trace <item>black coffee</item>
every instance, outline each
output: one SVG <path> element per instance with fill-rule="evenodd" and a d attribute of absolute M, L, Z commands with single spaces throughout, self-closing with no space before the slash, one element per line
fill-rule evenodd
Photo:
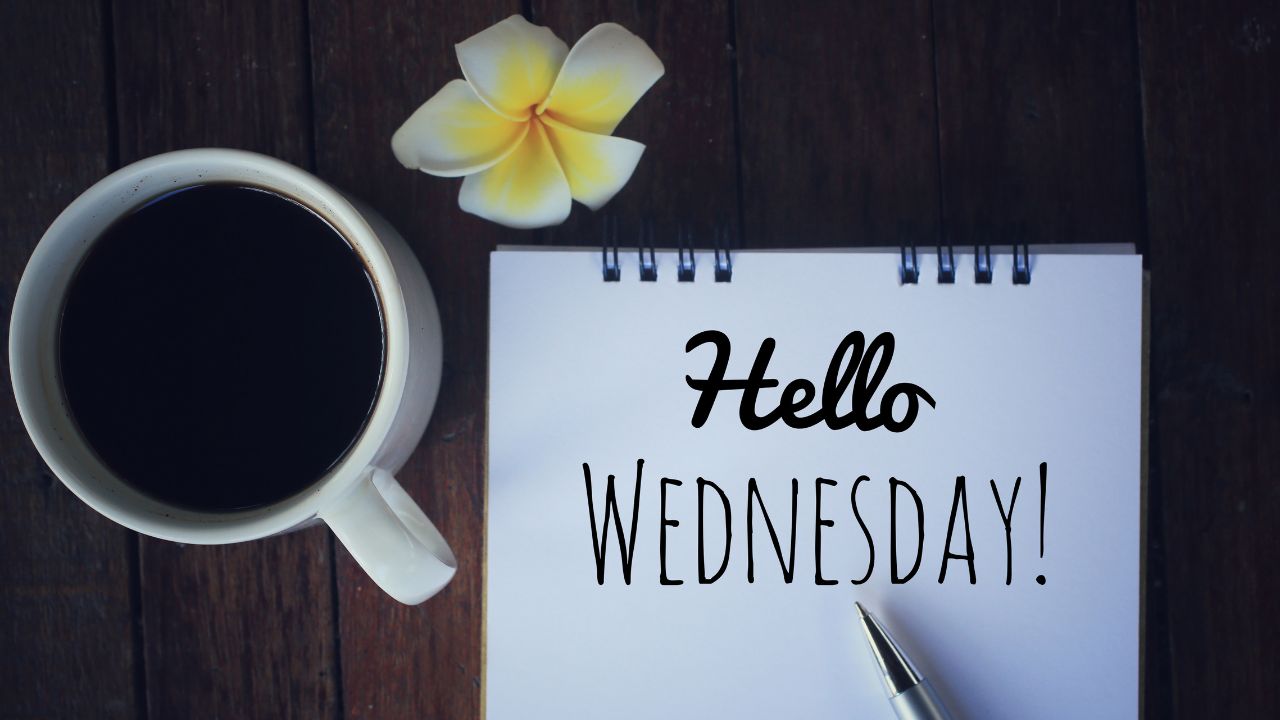
<path fill-rule="evenodd" d="M 345 455 L 370 415 L 382 376 L 384 343 L 379 302 L 364 263 L 342 235 L 315 213 L 290 199 L 254 187 L 207 185 L 182 189 L 153 200 L 115 223 L 94 244 L 70 285 L 61 322 L 60 363 L 65 395 L 76 422 L 92 448 L 114 472 L 144 493 L 166 502 L 203 511 L 226 511 L 263 506 L 291 496 L 316 481 Z"/>

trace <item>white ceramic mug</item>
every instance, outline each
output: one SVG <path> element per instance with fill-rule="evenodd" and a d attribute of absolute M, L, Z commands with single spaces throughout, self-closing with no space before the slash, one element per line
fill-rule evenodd
<path fill-rule="evenodd" d="M 19 285 L 11 318 L 9 351 L 13 386 L 20 414 L 38 450 L 53 471 L 72 492 L 105 516 L 139 532 L 162 539 L 195 544 L 222 544 L 251 540 L 296 529 L 320 521 L 326 522 L 373 580 L 394 598 L 408 604 L 420 603 L 449 583 L 457 563 L 444 538 L 393 477 L 421 438 L 438 394 L 442 365 L 440 320 L 424 270 L 399 235 L 381 217 L 305 171 L 267 156 L 227 149 L 198 149 L 166 153 L 124 167 L 88 189 L 54 221 L 35 249 Z M 340 462 L 300 493 L 270 506 L 228 513 L 206 513 L 169 505 L 143 494 L 121 480 L 90 449 L 71 417 L 58 375 L 57 346 L 60 317 L 68 284 L 94 240 L 113 222 L 146 201 L 176 188 L 207 183 L 234 183 L 267 188 L 303 203 L 339 230 L 363 258 L 376 286 L 384 321 L 385 365 L 380 391 L 364 429 Z"/>

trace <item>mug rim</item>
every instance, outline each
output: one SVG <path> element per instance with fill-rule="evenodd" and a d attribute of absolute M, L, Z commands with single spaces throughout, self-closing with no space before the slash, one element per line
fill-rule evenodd
<path fill-rule="evenodd" d="M 47 229 L 30 256 L 17 289 L 11 315 L 9 351 L 11 380 L 20 416 L 39 453 L 64 485 L 99 513 L 135 531 L 163 539 L 196 544 L 220 544 L 249 540 L 283 532 L 312 519 L 323 509 L 352 490 L 371 465 L 392 426 L 403 399 L 408 372 L 409 325 L 404 297 L 392 262 L 375 230 L 343 194 L 307 171 L 275 158 L 247 151 L 223 148 L 201 148 L 169 152 L 139 160 L 100 179 L 70 203 Z M 206 512 L 165 503 L 138 491 L 105 466 L 79 431 L 65 402 L 57 367 L 49 368 L 46 343 L 36 341 L 48 328 L 51 302 L 60 310 L 70 279 L 93 243 L 112 222 L 153 199 L 173 190 L 213 182 L 227 182 L 221 175 L 234 175 L 232 182 L 263 187 L 302 203 L 335 227 L 360 255 L 372 277 L 382 313 L 384 353 L 383 375 L 372 410 L 361 431 L 338 462 L 324 474 L 290 497 L 264 506 L 230 512 Z"/>

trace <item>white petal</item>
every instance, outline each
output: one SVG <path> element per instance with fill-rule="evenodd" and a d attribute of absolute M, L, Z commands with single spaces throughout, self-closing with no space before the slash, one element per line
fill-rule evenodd
<path fill-rule="evenodd" d="M 577 42 L 566 58 L 548 98 L 540 108 L 578 129 L 599 134 L 611 134 L 617 125 L 636 102 L 664 73 L 664 66 L 644 41 L 621 26 L 606 22 L 592 29 Z"/>
<path fill-rule="evenodd" d="M 532 228 L 556 225 L 568 218 L 572 204 L 569 185 L 540 122 L 532 121 L 526 138 L 503 160 L 487 170 L 465 177 L 459 196 L 459 205 L 465 211 L 513 228 Z"/>
<path fill-rule="evenodd" d="M 454 79 L 414 112 L 393 135 L 392 148 L 398 160 L 406 167 L 445 177 L 467 175 L 490 167 L 504 158 L 521 142 L 528 130 L 528 122 L 514 122 L 497 114 L 481 101 L 466 81 Z"/>
<path fill-rule="evenodd" d="M 548 137 L 564 172 L 573 198 L 595 210 L 607 203 L 629 180 L 644 150 L 644 145 L 631 140 L 581 131 L 543 115 L 542 121 L 546 126 Z"/>
<path fill-rule="evenodd" d="M 547 28 L 533 25 L 518 15 L 514 15 L 457 44 L 456 51 L 463 74 L 483 101 L 497 112 L 513 120 L 528 118 L 534 107 L 546 99 L 568 52 L 568 46 Z"/>

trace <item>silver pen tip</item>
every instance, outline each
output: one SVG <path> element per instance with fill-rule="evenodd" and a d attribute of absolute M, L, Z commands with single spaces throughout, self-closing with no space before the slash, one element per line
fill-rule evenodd
<path fill-rule="evenodd" d="M 867 643 L 882 675 L 887 690 L 891 698 L 920 683 L 922 678 L 916 669 L 877 619 L 859 603 L 855 602 Z"/>

